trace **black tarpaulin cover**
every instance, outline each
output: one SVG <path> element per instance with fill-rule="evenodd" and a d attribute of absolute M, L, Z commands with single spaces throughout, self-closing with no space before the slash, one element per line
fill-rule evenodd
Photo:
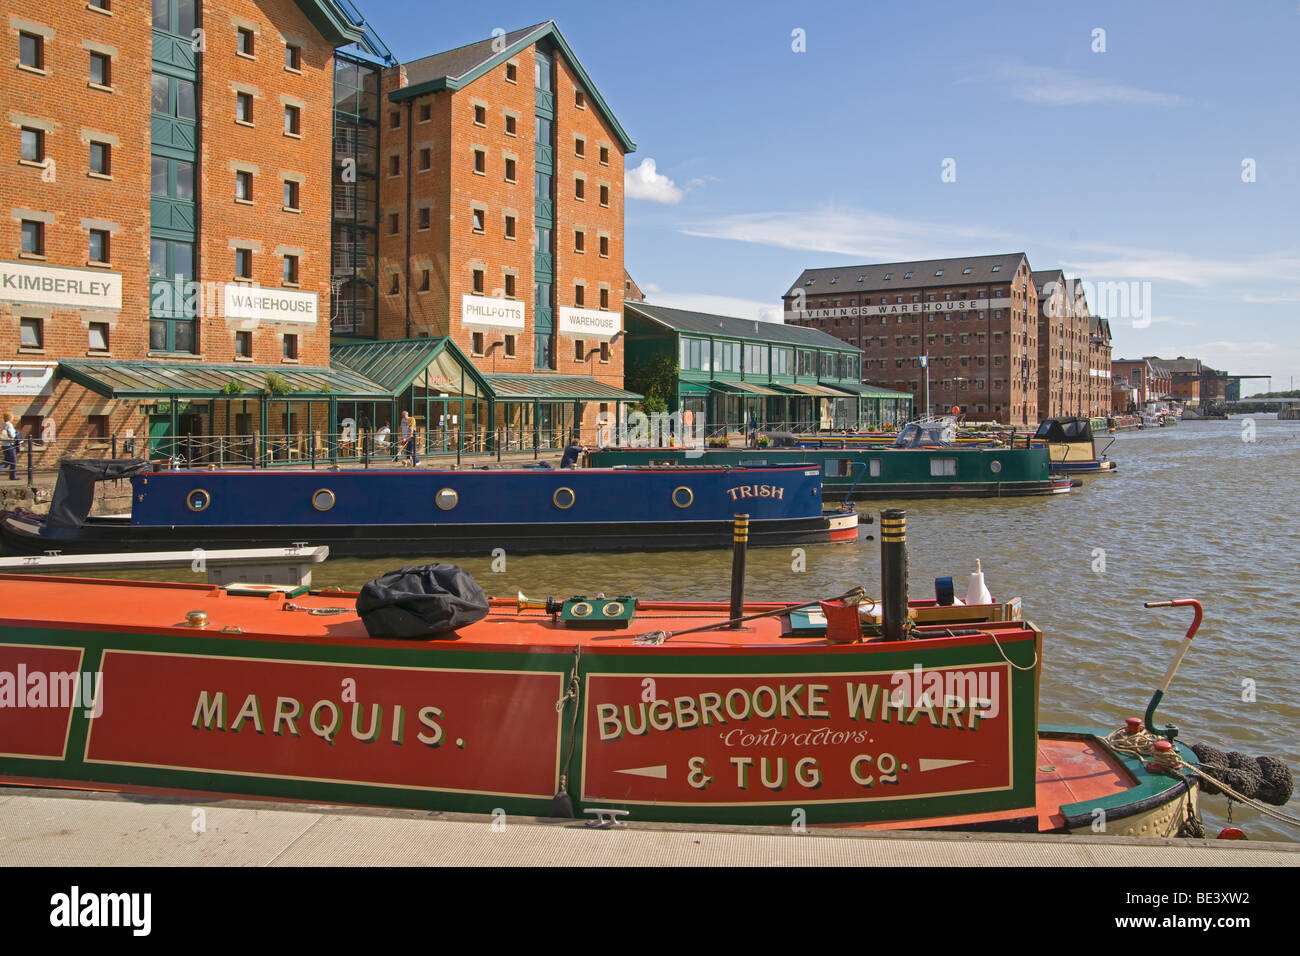
<path fill-rule="evenodd" d="M 63 527 L 79 527 L 85 523 L 93 504 L 95 484 L 102 481 L 121 479 L 149 471 L 152 467 L 146 459 L 69 459 L 62 462 L 47 518 L 47 524 Z"/>
<path fill-rule="evenodd" d="M 468 572 L 454 564 L 437 564 L 418 567 L 405 567 L 368 582 L 359 593 L 356 608 L 371 638 L 423 638 L 439 635 L 482 619 L 488 614 L 489 606 L 484 592 Z"/>

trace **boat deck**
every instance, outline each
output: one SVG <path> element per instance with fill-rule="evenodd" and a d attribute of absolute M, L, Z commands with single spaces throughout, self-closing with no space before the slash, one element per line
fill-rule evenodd
<path fill-rule="evenodd" d="M 544 821 L 533 818 L 261 803 L 227 800 L 177 801 L 97 793 L 0 788 L 0 865 L 7 866 L 706 866 L 895 866 L 904 867 L 1001 866 L 1292 867 L 1300 865 L 1300 844 L 1204 840 L 1157 840 L 1090 834 L 1085 836 L 912 832 L 874 832 L 812 828 L 797 834 L 790 829 L 632 822 L 624 829 L 592 829 L 581 820 Z"/>
<path fill-rule="evenodd" d="M 726 620 L 730 613 L 726 602 L 640 601 L 629 627 L 567 627 L 541 610 L 517 610 L 516 598 L 492 598 L 489 616 L 444 637 L 406 640 L 371 639 L 355 609 L 356 592 L 316 592 L 290 597 L 278 592 L 248 595 L 232 593 L 225 587 L 205 584 L 166 584 L 72 577 L 0 574 L 0 623 L 6 626 L 149 633 L 193 637 L 197 629 L 185 622 L 190 611 L 207 612 L 204 637 L 269 639 L 335 646 L 361 643 L 368 647 L 454 647 L 486 650 L 549 649 L 572 650 L 575 645 L 602 650 L 632 649 L 638 636 L 660 630 L 672 633 Z M 824 637 L 790 633 L 785 615 L 771 615 L 739 626 L 671 637 L 672 648 L 717 651 L 739 648 L 811 649 L 832 647 Z M 746 603 L 745 614 L 794 606 L 788 603 Z M 958 644 L 976 637 L 944 636 L 943 640 Z M 880 647 L 881 643 L 854 646 L 860 649 Z"/>

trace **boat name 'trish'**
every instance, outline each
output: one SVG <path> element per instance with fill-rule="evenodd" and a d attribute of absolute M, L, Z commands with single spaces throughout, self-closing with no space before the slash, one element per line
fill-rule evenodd
<path fill-rule="evenodd" d="M 784 487 L 763 484 L 759 485 L 751 485 L 739 486 L 724 490 L 729 495 L 732 501 L 750 498 L 773 498 L 779 500 L 783 499 Z"/>
<path fill-rule="evenodd" d="M 192 722 L 193 729 L 239 732 L 246 723 L 259 735 L 267 730 L 263 720 L 263 706 L 256 694 L 248 694 L 227 727 L 227 700 L 223 691 L 212 694 L 205 690 L 200 692 Z M 303 725 L 311 732 L 332 745 L 343 721 L 342 706 L 328 699 L 315 701 L 308 711 Z M 366 708 L 354 701 L 351 705 L 350 735 L 361 742 L 372 743 L 383 735 L 384 709 L 378 702 Z M 275 735 L 302 736 L 297 723 L 304 714 L 303 704 L 295 698 L 281 696 L 276 698 L 274 709 L 266 715 L 271 717 L 270 732 Z M 417 734 L 418 741 L 431 747 L 439 747 L 445 733 L 435 719 L 442 717 L 442 711 L 433 705 L 419 708 L 417 717 L 422 728 Z M 403 744 L 406 725 L 405 708 L 401 705 L 392 705 L 389 736 L 392 743 Z M 360 727 L 363 718 L 367 727 Z"/>

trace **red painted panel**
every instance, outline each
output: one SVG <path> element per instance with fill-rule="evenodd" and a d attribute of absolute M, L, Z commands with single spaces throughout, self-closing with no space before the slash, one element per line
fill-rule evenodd
<path fill-rule="evenodd" d="M 550 798 L 556 792 L 560 721 L 555 708 L 564 680 L 560 674 L 379 667 L 114 651 L 105 652 L 104 683 L 110 699 L 102 717 L 94 722 L 87 745 L 87 761 L 330 781 Z"/>
<path fill-rule="evenodd" d="M 69 679 L 65 675 L 76 675 L 81 668 L 82 650 L 77 648 L 0 644 L 0 753 L 62 759 L 73 709 L 80 704 L 81 693 L 77 677 Z"/>
<path fill-rule="evenodd" d="M 735 804 L 877 801 L 1011 788 L 1011 688 L 1005 664 L 913 671 L 826 675 L 589 675 L 586 693 L 583 799 L 628 803 Z M 940 679 L 952 693 L 949 709 L 914 707 Z M 904 720 L 886 702 L 894 691 L 900 691 Z M 979 695 L 996 702 L 990 706 L 968 703 Z M 913 684 L 916 676 L 929 683 Z"/>

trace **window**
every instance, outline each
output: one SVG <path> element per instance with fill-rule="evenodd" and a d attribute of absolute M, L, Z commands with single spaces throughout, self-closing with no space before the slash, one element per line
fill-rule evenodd
<path fill-rule="evenodd" d="M 516 275 L 508 273 L 504 277 L 504 293 L 506 298 L 516 298 Z"/>
<path fill-rule="evenodd" d="M 153 0 L 152 8 L 153 28 L 191 39 L 195 27 L 196 2 L 191 0 Z"/>
<path fill-rule="evenodd" d="M 97 53 L 90 53 L 90 84 L 105 87 L 111 86 L 111 57 L 105 54 Z"/>
<path fill-rule="evenodd" d="M 20 32 L 20 65 L 36 70 L 44 70 L 44 38 L 38 35 Z"/>
<path fill-rule="evenodd" d="M 999 272 L 1001 267 L 1000 265 L 994 265 L 991 269 L 992 272 Z"/>
<path fill-rule="evenodd" d="M 285 134 L 296 136 L 300 135 L 300 127 L 301 111 L 299 107 L 292 105 L 285 105 L 284 130 Z"/>
<path fill-rule="evenodd" d="M 505 73 L 507 82 L 513 83 L 517 83 L 517 64 L 513 63 L 506 63 Z"/>
<path fill-rule="evenodd" d="M 391 213 L 389 217 L 389 235 L 397 235 L 400 230 L 400 217 L 398 213 Z"/>
<path fill-rule="evenodd" d="M 252 124 L 253 120 L 253 94 L 245 92 L 237 92 L 236 117 L 237 122 Z"/>
<path fill-rule="evenodd" d="M 508 358 L 512 358 L 516 357 L 516 334 L 504 334 L 504 356 Z"/>
<path fill-rule="evenodd" d="M 400 273 L 393 273 L 391 276 L 389 295 L 395 295 L 400 294 Z"/>
<path fill-rule="evenodd" d="M 471 350 L 472 354 L 481 356 L 484 352 L 484 333 L 475 331 L 472 335 Z"/>
<path fill-rule="evenodd" d="M 574 361 L 581 362 L 586 359 L 585 346 L 585 342 L 580 339 L 574 340 Z"/>
<path fill-rule="evenodd" d="M 20 133 L 20 160 L 38 163 L 45 161 L 45 148 L 44 131 L 36 128 L 22 127 Z"/>
<path fill-rule="evenodd" d="M 22 220 L 21 227 L 21 252 L 31 255 L 44 255 L 44 223 L 39 221 Z"/>
<path fill-rule="evenodd" d="M 283 358 L 296 361 L 299 357 L 299 336 L 295 333 L 286 333 L 283 337 L 283 344 L 282 348 Z"/>
<path fill-rule="evenodd" d="M 602 146 L 599 150 L 599 162 L 603 165 L 609 165 L 609 147 Z"/>
<path fill-rule="evenodd" d="M 418 210 L 418 229 L 423 230 L 428 230 L 431 225 L 431 211 L 429 207 L 423 207 Z"/>
<path fill-rule="evenodd" d="M 240 278 L 252 279 L 252 250 L 248 249 L 237 249 L 235 252 L 235 275 Z"/>
<path fill-rule="evenodd" d="M 110 233 L 106 230 L 92 228 L 89 232 L 88 257 L 91 262 L 106 263 L 110 262 Z"/>
<path fill-rule="evenodd" d="M 486 153 L 482 150 L 474 150 L 474 163 L 473 168 L 475 173 L 481 174 L 485 174 L 486 170 Z"/>
<path fill-rule="evenodd" d="M 299 258 L 297 255 L 287 254 L 283 258 L 283 281 L 288 284 L 298 284 L 299 278 Z"/>
<path fill-rule="evenodd" d="M 236 357 L 251 358 L 252 354 L 252 331 L 236 331 L 235 352 Z"/>
<path fill-rule="evenodd" d="M 582 307 L 585 303 L 585 286 L 581 284 L 575 284 L 574 293 L 574 301 L 576 307 Z"/>
<path fill-rule="evenodd" d="M 251 29 L 243 28 L 237 28 L 237 52 L 241 55 L 248 57 L 254 57 L 254 33 Z"/>
<path fill-rule="evenodd" d="M 601 236 L 599 239 L 599 255 L 602 257 L 609 257 L 609 237 L 605 236 Z"/>
<path fill-rule="evenodd" d="M 393 155 L 389 157 L 389 177 L 395 177 L 400 175 L 400 155 Z"/>
<path fill-rule="evenodd" d="M 516 181 L 516 160 L 508 157 L 505 161 L 505 181 L 513 183 Z"/>
<path fill-rule="evenodd" d="M 251 171 L 236 171 L 236 200 L 247 202 L 251 202 L 253 198 L 253 177 Z"/>
<path fill-rule="evenodd" d="M 107 143 L 91 142 L 89 146 L 89 166 L 90 172 L 104 176 L 111 176 L 111 145 Z"/>
<path fill-rule="evenodd" d="M 581 231 L 575 231 L 574 236 L 574 246 L 575 252 L 585 252 L 585 233 Z"/>
<path fill-rule="evenodd" d="M 285 49 L 285 69 L 296 72 L 301 70 L 301 47 L 291 43 L 287 43 Z"/>
<path fill-rule="evenodd" d="M 506 238 L 512 239 L 516 237 L 516 217 L 511 215 L 504 216 L 504 233 Z"/>
<path fill-rule="evenodd" d="M 423 123 L 431 121 L 431 104 L 425 103 L 420 105 L 419 112 L 419 122 Z"/>
<path fill-rule="evenodd" d="M 396 110 L 389 113 L 389 121 L 390 129 L 399 129 L 401 124 L 401 114 L 400 110 Z"/>
<path fill-rule="evenodd" d="M 422 148 L 419 152 L 419 170 L 426 171 L 431 168 L 431 148 Z"/>
<path fill-rule="evenodd" d="M 599 343 L 600 353 L 600 362 L 604 363 L 608 363 L 610 359 L 610 346 L 608 341 L 603 341 Z"/>
<path fill-rule="evenodd" d="M 472 227 L 474 232 L 482 234 L 485 230 L 485 226 L 484 222 L 485 218 L 483 209 L 474 209 L 472 212 Z"/>
<path fill-rule="evenodd" d="M 90 322 L 88 328 L 88 349 L 96 351 L 109 351 L 110 327 L 108 322 Z"/>
<path fill-rule="evenodd" d="M 474 124 L 480 126 L 486 126 L 486 107 L 479 105 L 474 105 Z"/>
<path fill-rule="evenodd" d="M 585 140 L 579 138 L 575 140 L 575 155 L 581 158 L 585 157 Z"/>
<path fill-rule="evenodd" d="M 517 119 L 514 115 L 506 114 L 505 117 L 505 131 L 507 135 L 513 136 L 517 135 Z"/>
<path fill-rule="evenodd" d="M 423 292 L 429 291 L 430 287 L 430 270 L 426 268 L 421 270 L 421 279 L 418 291 Z"/>
<path fill-rule="evenodd" d="M 599 297 L 601 309 L 609 309 L 609 288 L 601 288 Z"/>
<path fill-rule="evenodd" d="M 601 185 L 599 189 L 599 204 L 606 207 L 609 205 L 609 187 L 605 185 Z"/>
<path fill-rule="evenodd" d="M 575 179 L 575 199 L 580 200 L 585 200 L 585 181 L 579 178 L 580 179 Z"/>
<path fill-rule="evenodd" d="M 26 348 L 43 348 L 43 318 L 20 318 L 20 346 Z"/>
<path fill-rule="evenodd" d="M 286 179 L 283 183 L 283 202 L 284 208 L 291 210 L 299 210 L 300 184 L 296 181 Z"/>
<path fill-rule="evenodd" d="M 576 108 L 585 109 L 585 93 L 580 89 L 575 88 L 574 95 L 574 104 Z"/>
<path fill-rule="evenodd" d="M 931 458 L 930 463 L 930 472 L 931 476 L 950 476 L 955 477 L 957 474 L 957 458 Z"/>
<path fill-rule="evenodd" d="M 481 294 L 484 290 L 484 271 L 481 269 L 474 269 L 472 272 L 472 288 L 473 292 Z"/>

